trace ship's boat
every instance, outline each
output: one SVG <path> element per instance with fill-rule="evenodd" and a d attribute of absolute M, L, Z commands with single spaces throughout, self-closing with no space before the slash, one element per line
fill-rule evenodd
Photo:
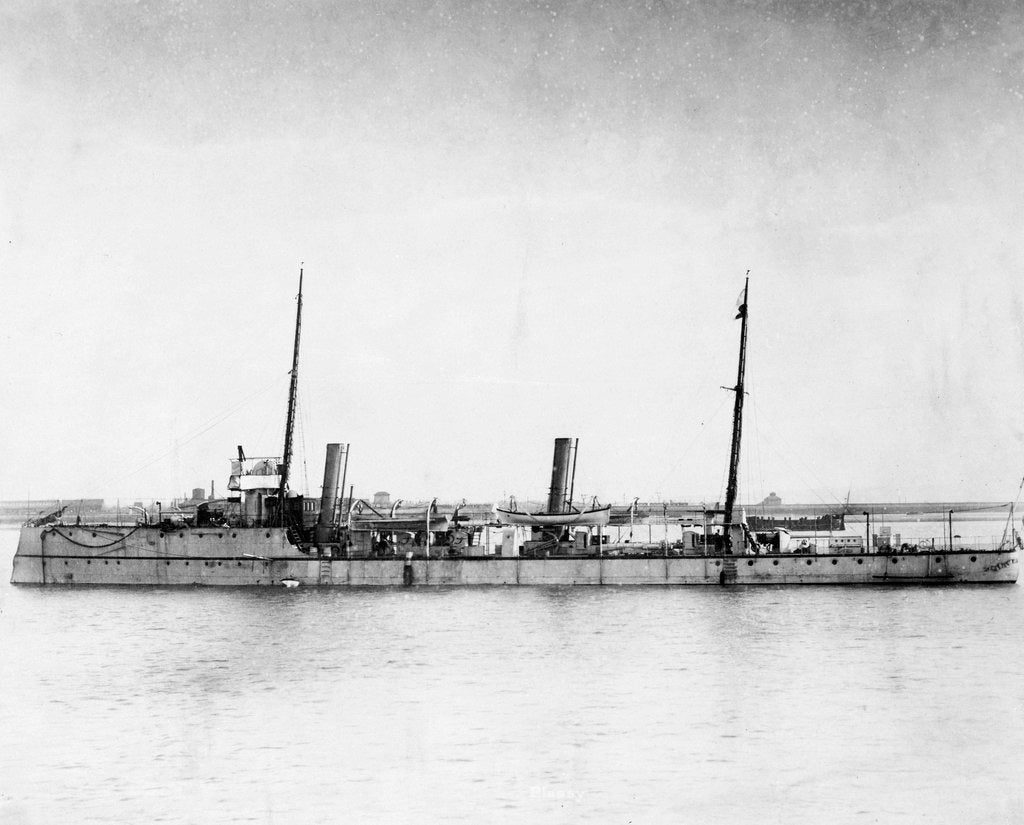
<path fill-rule="evenodd" d="M 566 512 L 550 513 L 544 512 L 532 513 L 496 508 L 497 517 L 499 524 L 549 528 L 564 527 L 603 526 L 609 524 L 611 509 L 610 504 L 602 507 L 575 512 Z"/>

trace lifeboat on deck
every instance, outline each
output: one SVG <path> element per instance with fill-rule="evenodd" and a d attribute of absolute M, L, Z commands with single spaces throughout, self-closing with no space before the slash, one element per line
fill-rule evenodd
<path fill-rule="evenodd" d="M 611 505 L 606 506 L 578 512 L 554 513 L 532 513 L 496 508 L 497 518 L 500 524 L 545 527 L 568 526 L 601 526 L 609 524 Z"/>

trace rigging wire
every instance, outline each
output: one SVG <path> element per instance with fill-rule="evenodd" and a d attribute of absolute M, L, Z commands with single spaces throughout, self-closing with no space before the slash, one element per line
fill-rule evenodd
<path fill-rule="evenodd" d="M 827 485 L 821 480 L 810 466 L 800 458 L 799 453 L 786 440 L 780 431 L 766 414 L 761 409 L 761 414 L 774 432 L 783 446 L 789 450 L 791 455 L 803 465 L 803 470 L 810 474 L 825 493 L 834 500 L 835 504 L 842 506 L 842 500 L 829 490 Z M 779 455 L 788 466 L 804 479 L 801 469 L 788 462 L 785 453 L 779 451 Z M 833 506 L 833 502 L 826 501 L 819 490 L 815 489 L 811 491 L 823 505 Z M 758 406 L 755 400 L 754 404 L 755 410 Z M 766 442 L 770 443 L 770 439 L 765 437 Z"/>
<path fill-rule="evenodd" d="M 1022 490 L 1024 490 L 1024 479 L 1023 477 L 1021 483 L 1018 489 L 1017 494 L 1010 508 L 1006 524 L 1000 542 L 1000 548 L 1006 544 L 1008 534 L 1012 528 L 1012 520 L 1016 506 L 1019 502 Z"/>
<path fill-rule="evenodd" d="M 713 422 L 728 399 L 727 396 L 723 396 L 722 400 L 709 417 L 700 423 L 696 433 L 683 449 L 679 457 L 658 482 L 657 489 L 660 489 L 665 482 L 679 467 L 688 456 L 690 450 L 699 439 L 704 436 L 706 426 Z"/>
<path fill-rule="evenodd" d="M 729 469 L 727 463 L 721 465 L 720 480 L 718 487 L 719 495 L 716 503 L 720 504 L 721 502 L 725 500 L 727 493 Z"/>
<path fill-rule="evenodd" d="M 758 497 L 753 488 L 754 484 L 753 479 L 757 477 L 754 475 L 755 455 L 754 439 L 750 438 L 752 434 L 749 429 L 744 428 L 746 433 L 746 442 L 750 445 L 748 449 L 740 450 L 741 465 L 743 469 L 743 475 L 741 476 L 746 482 L 746 504 L 750 505 L 754 505 L 754 500 Z M 739 479 L 737 479 L 736 487 L 742 489 L 739 485 Z"/>
<path fill-rule="evenodd" d="M 757 412 L 757 405 L 754 405 L 753 410 L 754 434 L 754 445 L 756 464 L 758 472 L 758 478 L 760 486 L 760 494 L 762 502 L 766 497 L 766 488 L 763 475 L 763 464 L 761 452 L 761 434 L 759 424 L 759 418 Z"/>
<path fill-rule="evenodd" d="M 302 459 L 304 487 L 304 494 L 308 495 L 310 491 L 310 487 L 308 475 L 308 462 L 307 464 L 308 453 L 306 441 L 306 432 L 309 426 L 308 417 L 308 405 L 306 402 L 307 397 L 305 391 L 300 389 L 297 396 L 299 433 L 299 444 L 302 455 Z"/>
<path fill-rule="evenodd" d="M 144 470 L 175 452 L 182 446 L 190 443 L 219 425 L 246 404 L 257 397 L 266 393 L 280 382 L 280 377 L 276 377 L 271 382 L 237 402 L 222 412 L 209 419 L 186 438 L 177 441 L 168 449 L 148 459 L 131 471 L 127 471 L 119 475 L 106 478 L 97 486 L 101 489 L 111 486 Z"/>
<path fill-rule="evenodd" d="M 271 434 L 275 437 L 283 433 L 287 418 L 287 414 L 275 406 L 268 406 L 264 413 L 262 426 L 254 440 L 257 445 L 265 442 L 268 437 L 268 430 L 271 430 Z M 270 450 L 270 454 L 277 454 L 277 448 Z M 264 449 L 258 452 L 265 453 Z"/>

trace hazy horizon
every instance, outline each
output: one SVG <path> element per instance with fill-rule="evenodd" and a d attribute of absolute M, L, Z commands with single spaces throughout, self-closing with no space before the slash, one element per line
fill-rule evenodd
<path fill-rule="evenodd" d="M 774 490 L 787 502 L 1011 500 L 1024 474 L 1024 291 L 1021 180 L 1024 174 L 1024 14 L 1016 4 L 751 2 L 334 4 L 306 1 L 227 6 L 19 2 L 3 10 L 1 107 L 3 374 L 0 498 L 158 498 L 225 481 L 238 443 L 252 456 L 281 453 L 298 266 L 306 264 L 296 486 L 318 492 L 326 441 L 352 443 L 348 477 L 359 496 L 485 500 L 545 494 L 555 436 L 580 437 L 576 491 L 608 500 L 722 498 L 728 457 L 731 396 L 740 333 L 733 309 L 747 269 L 751 270 L 748 382 L 740 499 L 757 502 Z"/>

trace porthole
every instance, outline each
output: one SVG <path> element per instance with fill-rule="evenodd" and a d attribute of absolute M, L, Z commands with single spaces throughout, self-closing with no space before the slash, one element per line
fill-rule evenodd
<path fill-rule="evenodd" d="M 69 566 L 67 565 L 69 564 L 67 560 L 64 561 L 65 566 Z"/>
<path fill-rule="evenodd" d="M 223 538 L 223 533 L 218 533 L 218 538 Z"/>
<path fill-rule="evenodd" d="M 809 559 L 806 562 L 807 565 L 811 565 L 813 560 Z"/>
<path fill-rule="evenodd" d="M 95 538 L 98 535 L 94 532 L 92 532 L 91 536 Z"/>
<path fill-rule="evenodd" d="M 834 565 L 836 565 L 838 564 L 838 560 L 833 558 L 831 563 Z"/>
<path fill-rule="evenodd" d="M 236 538 L 237 537 L 237 533 L 232 533 L 232 538 Z"/>
<path fill-rule="evenodd" d="M 217 566 L 222 566 L 222 563 L 221 562 L 217 562 Z"/>
<path fill-rule="evenodd" d="M 891 560 L 894 565 L 897 564 L 898 564 L 899 559 L 893 556 Z"/>
<path fill-rule="evenodd" d="M 856 562 L 860 565 L 862 565 L 864 560 L 862 558 L 858 558 Z"/>
<path fill-rule="evenodd" d="M 186 561 L 184 562 L 185 566 L 189 566 L 189 561 Z"/>
<path fill-rule="evenodd" d="M 239 562 L 237 562 L 237 566 L 242 566 L 242 564 L 239 560 Z"/>
<path fill-rule="evenodd" d="M 754 562 L 753 560 L 748 560 L 748 566 L 753 566 Z"/>
<path fill-rule="evenodd" d="M 975 556 L 971 556 L 970 559 L 971 562 L 975 562 L 977 561 L 977 557 Z"/>
<path fill-rule="evenodd" d="M 721 562 L 716 560 L 715 562 L 715 566 L 717 567 L 720 566 Z"/>
<path fill-rule="evenodd" d="M 940 556 L 935 557 L 935 563 L 941 563 L 942 561 L 942 557 Z"/>
<path fill-rule="evenodd" d="M 109 560 L 104 560 L 104 564 L 107 565 L 109 564 Z"/>
<path fill-rule="evenodd" d="M 265 534 L 267 538 L 270 538 L 271 534 L 269 531 Z"/>
<path fill-rule="evenodd" d="M 183 538 L 184 534 L 183 533 L 179 533 L 179 538 Z"/>
<path fill-rule="evenodd" d="M 119 559 L 116 563 L 117 565 L 121 565 L 121 561 Z"/>
<path fill-rule="evenodd" d="M 87 564 L 91 565 L 91 560 L 87 560 Z"/>
<path fill-rule="evenodd" d="M 166 562 L 165 560 L 165 565 L 168 566 L 172 563 L 168 560 Z"/>
<path fill-rule="evenodd" d="M 162 532 L 159 533 L 159 538 L 163 538 L 164 537 L 164 533 Z"/>
<path fill-rule="evenodd" d="M 773 564 L 774 566 L 778 566 L 779 562 L 778 560 L 773 560 Z"/>

